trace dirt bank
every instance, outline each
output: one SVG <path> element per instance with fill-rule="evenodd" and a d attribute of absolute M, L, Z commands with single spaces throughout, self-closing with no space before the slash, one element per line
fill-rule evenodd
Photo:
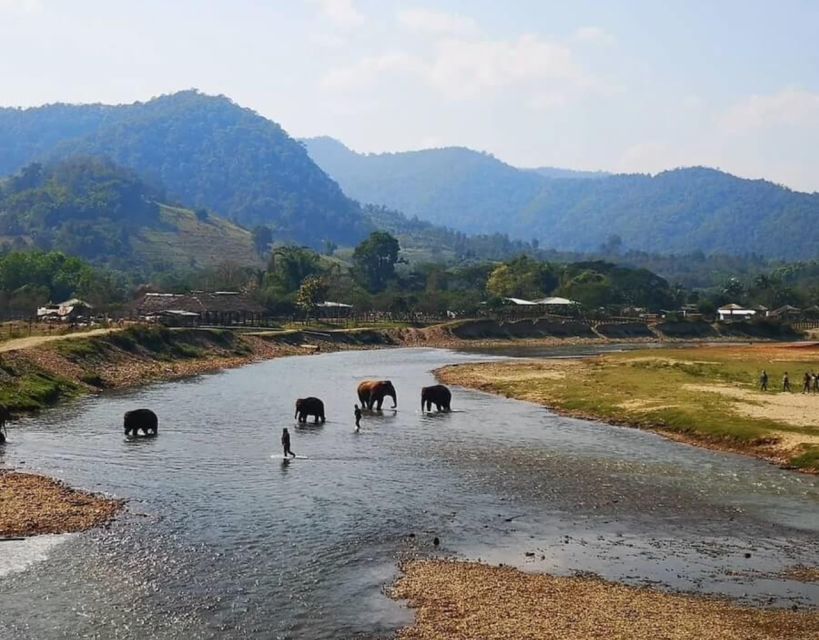
<path fill-rule="evenodd" d="M 0 537 L 22 537 L 48 533 L 64 533 L 82 531 L 104 524 L 112 519 L 124 505 L 121 501 L 70 488 L 58 481 L 38 475 L 0 470 Z"/>
<path fill-rule="evenodd" d="M 246 364 L 254 361 L 282 356 L 395 344 L 393 338 L 381 332 L 367 330 L 339 332 L 294 331 L 257 333 L 244 333 L 224 330 L 186 329 L 173 330 L 159 327 L 137 326 L 114 332 L 102 332 L 92 335 L 73 335 L 58 339 L 22 342 L 0 354 L 0 405 L 7 407 L 14 414 L 35 411 L 68 398 L 109 389 L 127 388 L 151 382 L 171 380 Z"/>
<path fill-rule="evenodd" d="M 515 569 L 464 562 L 438 561 L 414 561 L 403 567 L 405 574 L 391 591 L 394 598 L 407 600 L 416 611 L 416 623 L 398 633 L 402 640 L 509 640 L 603 639 L 608 640 L 710 640 L 814 640 L 819 634 L 819 613 L 756 609 L 736 605 L 724 600 L 669 594 L 611 583 L 592 578 L 525 574 Z"/>
<path fill-rule="evenodd" d="M 475 364 L 446 367 L 436 372 L 442 382 L 478 389 L 538 403 L 564 414 L 652 430 L 675 439 L 702 446 L 753 455 L 786 467 L 812 473 L 819 473 L 819 395 L 782 392 L 781 381 L 785 371 L 789 371 L 795 390 L 804 371 L 819 371 L 819 346 L 765 343 L 750 345 L 719 345 L 611 354 L 585 359 L 553 359 Z M 758 378 L 763 368 L 769 373 L 770 392 L 758 390 Z"/>

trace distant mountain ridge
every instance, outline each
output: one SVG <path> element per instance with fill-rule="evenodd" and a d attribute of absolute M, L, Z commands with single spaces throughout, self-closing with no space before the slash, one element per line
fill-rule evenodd
<path fill-rule="evenodd" d="M 348 244 L 357 242 L 373 228 L 356 203 L 345 196 L 337 184 L 312 161 L 303 148 L 277 124 L 220 96 L 208 96 L 192 90 L 127 105 L 52 105 L 31 109 L 0 108 L 0 175 L 10 175 L 32 161 L 51 161 L 76 156 L 103 156 L 166 188 L 170 196 L 190 206 L 208 208 L 245 225 L 266 224 L 275 228 L 279 237 L 319 246 L 325 239 Z"/>
<path fill-rule="evenodd" d="M 340 184 L 346 193 L 360 202 L 385 205 L 406 214 L 469 233 L 492 233 L 503 230 L 497 221 L 523 208 L 540 193 L 544 180 L 534 172 L 522 171 L 504 163 L 489 155 L 461 147 L 451 147 L 421 151 L 374 154 L 358 154 L 333 138 L 323 137 L 303 140 L 306 149 L 315 162 Z"/>
<path fill-rule="evenodd" d="M 513 238 L 538 240 L 541 246 L 566 251 L 594 251 L 613 236 L 620 237 L 623 248 L 658 253 L 689 253 L 697 251 L 738 255 L 754 254 L 787 260 L 815 258 L 819 252 L 819 194 L 799 193 L 763 180 L 747 180 L 713 169 L 697 167 L 670 170 L 655 175 L 595 174 L 561 175 L 561 171 L 517 169 L 489 155 L 460 147 L 388 154 L 358 154 L 331 138 L 314 138 L 303 141 L 311 156 L 348 194 L 362 202 L 379 204 L 467 233 L 507 233 Z"/>
<path fill-rule="evenodd" d="M 561 178 L 584 179 L 596 179 L 608 177 L 614 174 L 610 172 L 602 171 L 591 171 L 577 170 L 554 167 L 535 167 L 522 170 L 533 172 L 547 178 Z"/>

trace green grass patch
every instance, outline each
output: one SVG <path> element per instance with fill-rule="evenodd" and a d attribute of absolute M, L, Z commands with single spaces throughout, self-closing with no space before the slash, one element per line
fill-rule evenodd
<path fill-rule="evenodd" d="M 783 432 L 807 436 L 819 436 L 817 427 L 789 423 L 772 411 L 769 417 L 744 415 L 737 403 L 765 407 L 766 399 L 781 393 L 781 380 L 785 371 L 789 372 L 793 392 L 800 391 L 803 371 L 819 371 L 819 360 L 800 352 L 778 352 L 762 349 L 720 348 L 648 350 L 601 356 L 571 363 L 515 364 L 506 367 L 489 364 L 463 367 L 464 383 L 468 386 L 471 380 L 488 381 L 490 388 L 504 395 L 542 403 L 557 409 L 606 421 L 670 431 L 709 442 L 749 448 L 779 443 Z M 806 444 L 807 450 L 799 449 L 791 465 L 805 469 L 816 469 L 819 448 Z M 770 391 L 765 395 L 755 393 L 762 368 L 768 372 Z M 741 399 L 721 392 L 728 386 L 741 391 Z M 454 368 L 452 382 L 458 383 L 458 368 Z"/>
<path fill-rule="evenodd" d="M 808 471 L 819 472 L 819 446 L 809 446 L 805 452 L 793 458 L 789 461 L 789 465 L 794 468 Z"/>
<path fill-rule="evenodd" d="M 38 372 L 27 372 L 0 382 L 0 405 L 4 405 L 13 412 L 29 412 L 38 411 L 54 404 L 61 399 L 68 397 L 75 397 L 81 393 L 79 386 L 67 379 L 37 371 Z"/>

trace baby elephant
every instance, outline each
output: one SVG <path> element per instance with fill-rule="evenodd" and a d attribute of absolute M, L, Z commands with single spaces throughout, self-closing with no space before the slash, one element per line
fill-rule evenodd
<path fill-rule="evenodd" d="M 323 401 L 315 397 L 308 397 L 306 398 L 297 399 L 295 407 L 295 417 L 301 423 L 306 423 L 309 415 L 315 416 L 314 422 L 318 423 L 320 419 L 322 423 L 326 422 Z"/>
<path fill-rule="evenodd" d="M 451 392 L 445 385 L 435 385 L 422 388 L 421 401 L 422 412 L 426 405 L 426 411 L 431 411 L 432 404 L 435 404 L 438 412 L 444 411 L 447 412 L 451 411 Z"/>
<path fill-rule="evenodd" d="M 156 414 L 152 411 L 148 409 L 138 409 L 129 411 L 124 414 L 124 430 L 126 436 L 132 435 L 137 436 L 140 428 L 145 435 L 157 435 L 158 429 L 158 419 Z"/>

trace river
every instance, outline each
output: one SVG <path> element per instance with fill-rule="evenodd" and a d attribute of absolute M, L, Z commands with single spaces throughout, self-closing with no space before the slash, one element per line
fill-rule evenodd
<path fill-rule="evenodd" d="M 7 465 L 57 476 L 72 485 L 128 499 L 128 511 L 108 528 L 85 533 L 0 543 L 0 639 L 7 640 L 66 638 L 383 638 L 411 619 L 411 612 L 383 594 L 397 572 L 397 559 L 406 553 L 452 555 L 562 574 L 586 570 L 614 580 L 694 592 L 727 594 L 743 601 L 780 606 L 816 607 L 819 587 L 777 576 L 788 565 L 819 565 L 819 479 L 783 471 L 755 460 L 674 443 L 650 433 L 561 417 L 534 405 L 455 388 L 452 414 L 421 414 L 419 387 L 433 383 L 432 369 L 447 364 L 488 358 L 484 355 L 425 348 L 338 353 L 273 360 L 194 379 L 79 400 L 14 424 L 1 461 Z M 398 409 L 364 417 L 360 434 L 352 431 L 356 382 L 368 378 L 391 378 L 398 391 Z M 139 406 L 152 407 L 161 418 L 158 438 L 127 441 L 120 430 L 122 412 Z M 323 396 L 329 417 L 325 425 L 297 427 L 292 418 L 295 397 Z M 283 463 L 279 441 L 282 426 L 290 427 L 293 451 L 306 457 Z M 553 349 L 537 355 L 569 355 L 573 350 Z"/>

